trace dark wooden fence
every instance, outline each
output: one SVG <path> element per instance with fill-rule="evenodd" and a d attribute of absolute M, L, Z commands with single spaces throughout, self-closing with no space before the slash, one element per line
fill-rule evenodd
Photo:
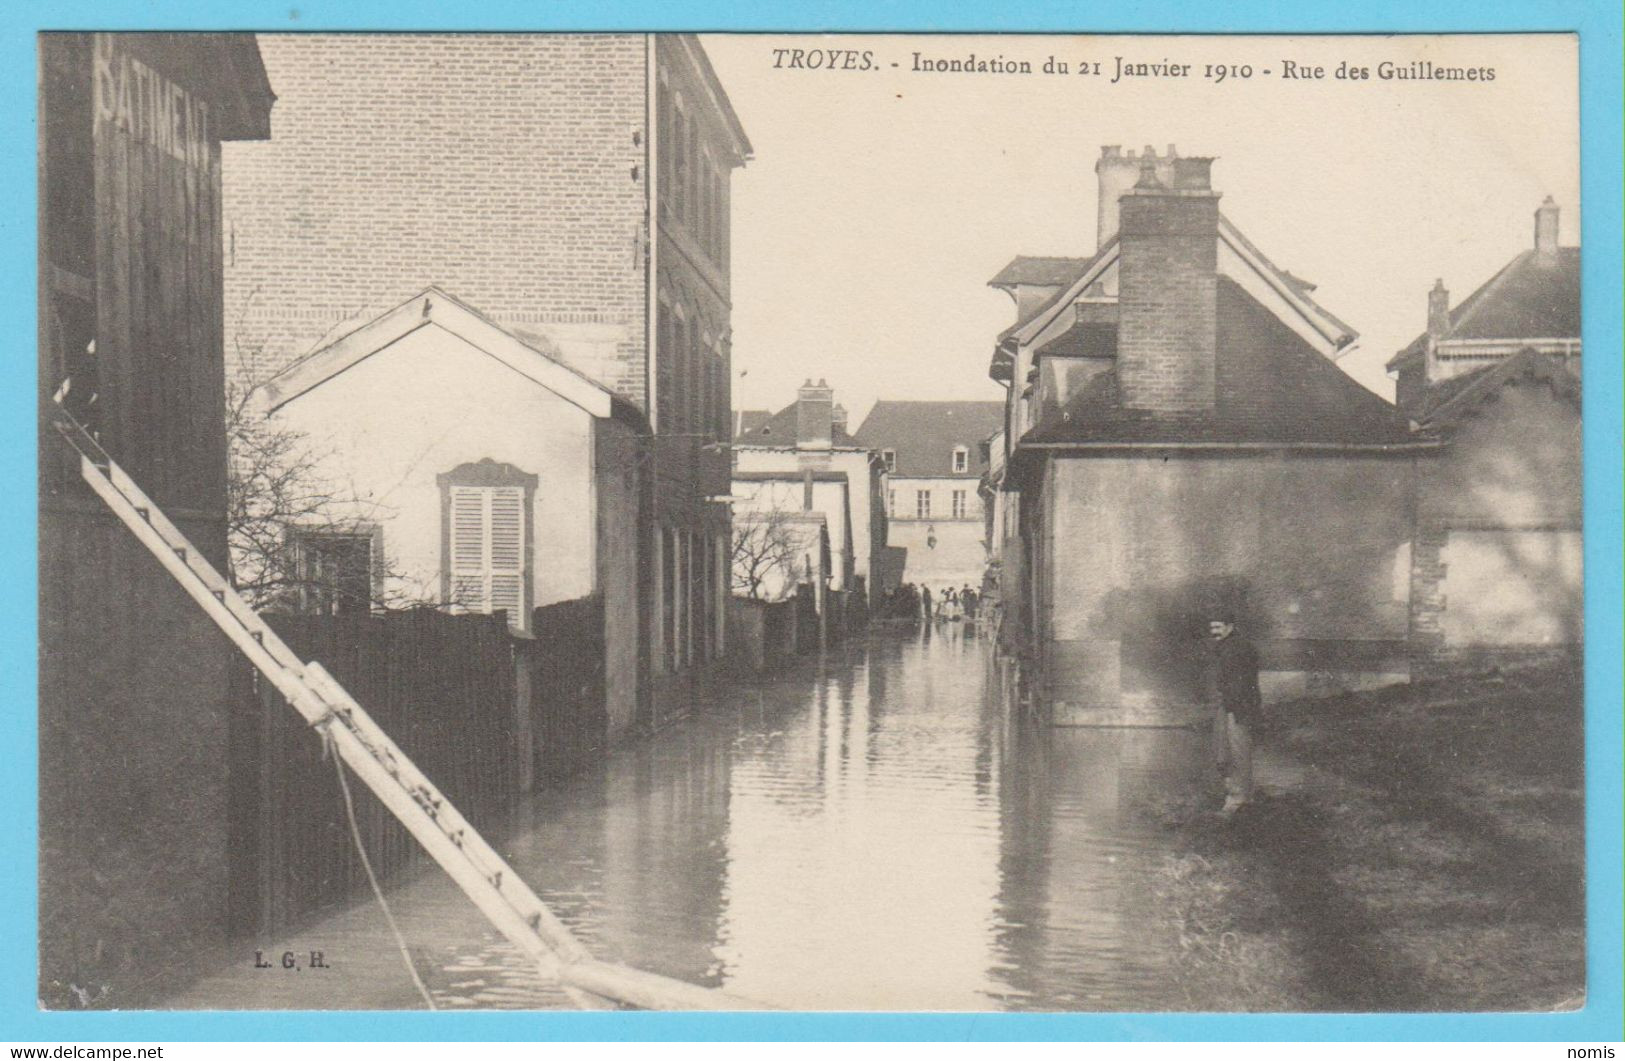
<path fill-rule="evenodd" d="M 605 703 L 605 673 L 604 612 L 601 598 L 593 596 L 534 609 L 531 640 L 516 641 L 519 694 L 517 711 L 529 722 L 533 752 L 534 784 L 547 785 L 562 781 L 584 765 L 602 758 L 607 748 L 607 713 Z"/>
<path fill-rule="evenodd" d="M 382 616 L 269 616 L 269 622 L 301 658 L 319 660 L 478 829 L 498 824 L 518 799 L 520 744 L 516 736 L 514 643 L 501 617 L 455 616 L 426 611 Z M 323 756 L 322 742 L 267 681 L 240 668 L 232 729 L 232 927 L 242 934 L 272 934 L 366 887 L 364 871 L 354 848 L 332 760 Z M 361 834 L 374 868 L 382 879 L 397 874 L 422 856 L 415 842 L 358 779 L 349 779 Z"/>

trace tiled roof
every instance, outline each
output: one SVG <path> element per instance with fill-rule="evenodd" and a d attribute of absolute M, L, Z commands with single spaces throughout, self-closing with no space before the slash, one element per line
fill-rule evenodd
<path fill-rule="evenodd" d="M 1549 384 L 1557 394 L 1578 403 L 1580 399 L 1580 380 L 1556 358 L 1531 348 L 1526 348 L 1519 353 L 1496 363 L 1433 385 L 1426 391 L 1424 421 L 1427 427 L 1448 427 L 1454 425 L 1485 401 L 1493 398 L 1502 387 L 1515 383 L 1537 381 Z"/>
<path fill-rule="evenodd" d="M 757 430 L 771 418 L 772 414 L 769 410 L 734 410 L 734 435 L 736 439 L 745 433 Z"/>
<path fill-rule="evenodd" d="M 1070 284 L 1082 275 L 1094 258 L 1027 256 L 1017 256 L 987 283 L 992 287 L 1009 287 L 1021 285 L 1048 286 L 1064 286 Z"/>
<path fill-rule="evenodd" d="M 743 445 L 787 447 L 795 446 L 797 439 L 797 403 L 792 404 L 770 416 L 762 412 L 762 419 L 747 427 L 742 422 L 734 442 Z M 832 445 L 837 447 L 858 448 L 859 444 L 850 433 L 837 425 L 832 427 Z M 740 415 L 754 418 L 757 414 L 753 412 Z"/>
<path fill-rule="evenodd" d="M 855 435 L 857 442 L 870 449 L 896 451 L 895 475 L 947 476 L 960 474 L 976 478 L 987 468 L 979 446 L 1003 426 L 1004 404 L 998 401 L 877 401 Z M 959 445 L 969 450 L 967 472 L 957 473 L 952 470 L 952 453 Z"/>
<path fill-rule="evenodd" d="M 1081 357 L 1114 357 L 1117 349 L 1118 329 L 1116 323 L 1102 323 L 1077 320 L 1065 332 L 1039 347 L 1038 352 L 1046 356 Z"/>
<path fill-rule="evenodd" d="M 1576 338 L 1580 336 L 1580 247 L 1562 247 L 1551 261 L 1542 261 L 1533 248 L 1520 253 L 1499 272 L 1451 310 L 1448 339 L 1499 339 Z M 1387 362 L 1390 370 L 1424 352 L 1427 336 L 1425 331 Z"/>
<path fill-rule="evenodd" d="M 1387 401 L 1365 389 L 1311 347 L 1227 277 L 1220 277 L 1217 296 L 1216 401 L 1213 411 L 1196 416 L 1173 417 L 1121 408 L 1115 371 L 1102 371 L 1070 398 L 1061 413 L 1028 432 L 1021 443 L 1270 443 L 1332 445 L 1395 445 L 1425 440 L 1412 431 L 1405 415 Z"/>

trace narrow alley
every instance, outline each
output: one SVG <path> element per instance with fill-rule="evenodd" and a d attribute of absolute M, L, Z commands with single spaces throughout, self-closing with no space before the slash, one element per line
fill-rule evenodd
<path fill-rule="evenodd" d="M 1179 729 L 1027 729 L 1001 708 L 989 644 L 945 623 L 948 633 L 879 633 L 703 706 L 669 730 L 612 758 L 606 767 L 529 801 L 498 846 L 542 896 L 599 955 L 781 1006 L 806 1009 L 1091 1010 L 1189 1008 L 1168 972 L 1176 941 L 1155 903 L 1152 883 L 1175 839 L 1159 822 L 1169 807 L 1189 800 L 1207 775 L 1202 735 Z M 246 944 L 168 1005 L 185 1008 L 410 1008 L 421 1004 L 377 903 L 368 896 L 285 940 Z M 428 868 L 390 890 L 390 904 L 422 978 L 441 1009 L 568 1007 L 441 874 Z M 281 953 L 294 953 L 298 969 L 282 969 Z M 320 951 L 325 969 L 308 967 L 310 951 Z"/>

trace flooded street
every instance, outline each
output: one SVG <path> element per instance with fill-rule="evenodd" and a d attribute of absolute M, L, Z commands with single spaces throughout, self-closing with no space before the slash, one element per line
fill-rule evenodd
<path fill-rule="evenodd" d="M 1154 1010 L 1189 1006 L 1168 972 L 1176 943 L 1154 900 L 1154 878 L 1174 840 L 1158 823 L 1159 814 L 1202 784 L 1207 767 L 1203 735 L 1189 730 L 1037 729 L 1017 725 L 1000 705 L 989 644 L 952 634 L 880 633 L 742 686 L 593 772 L 527 803 L 508 837 L 491 838 L 543 898 L 602 957 L 790 1008 L 940 1010 Z M 376 903 L 369 896 L 289 939 L 256 943 L 270 957 L 321 950 L 327 969 L 254 969 L 252 952 L 234 956 L 169 1005 L 193 1008 L 361 1008 L 422 1006 Z M 552 1008 L 568 1006 L 439 873 L 431 868 L 389 889 L 390 903 L 421 975 L 441 1008 Z"/>

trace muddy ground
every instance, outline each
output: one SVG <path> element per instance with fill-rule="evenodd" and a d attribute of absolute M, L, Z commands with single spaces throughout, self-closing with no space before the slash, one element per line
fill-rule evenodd
<path fill-rule="evenodd" d="M 1200 1008 L 1332 1011 L 1481 1011 L 1574 1009 L 1584 1001 L 1583 712 L 1579 675 L 1569 668 L 1551 668 L 1280 705 L 1260 734 L 1261 757 L 1285 783 L 1264 784 L 1257 799 L 1227 820 L 1199 807 L 1169 822 L 1185 839 L 1185 852 L 1166 864 L 1159 889 L 1184 945 L 1178 976 Z"/>

